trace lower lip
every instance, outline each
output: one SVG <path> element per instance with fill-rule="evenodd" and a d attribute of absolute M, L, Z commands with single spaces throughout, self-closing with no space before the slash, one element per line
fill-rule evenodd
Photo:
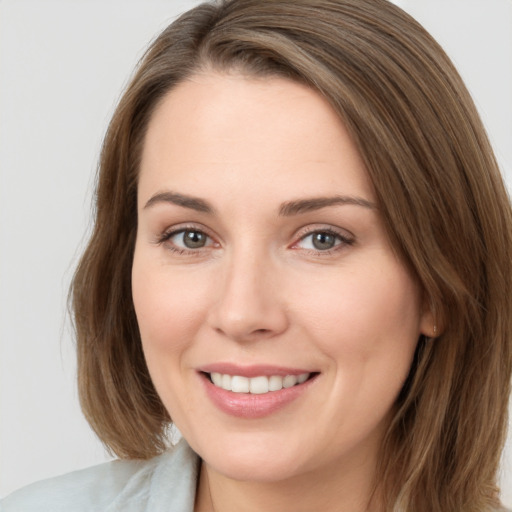
<path fill-rule="evenodd" d="M 303 383 L 287 388 L 263 394 L 236 393 L 231 391 L 227 391 L 213 384 L 207 375 L 201 373 L 200 375 L 205 387 L 207 394 L 214 404 L 222 411 L 230 415 L 241 418 L 252 419 L 261 418 L 277 412 L 298 398 L 309 389 L 310 385 L 316 380 L 317 374 Z"/>

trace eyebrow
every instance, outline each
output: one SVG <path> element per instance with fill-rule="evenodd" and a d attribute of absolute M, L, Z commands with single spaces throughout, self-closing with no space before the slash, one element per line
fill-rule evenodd
<path fill-rule="evenodd" d="M 282 203 L 279 209 L 279 215 L 287 217 L 301 214 L 331 206 L 342 205 L 351 205 L 360 206 L 369 209 L 377 209 L 375 204 L 363 198 L 355 196 L 349 196 L 338 195 L 326 197 L 315 197 L 289 201 Z M 169 203 L 211 215 L 216 212 L 212 205 L 203 199 L 169 191 L 154 194 L 145 204 L 144 209 L 149 208 L 159 203 Z"/>
<path fill-rule="evenodd" d="M 376 205 L 373 203 L 363 198 L 355 196 L 351 196 L 335 195 L 337 196 L 308 198 L 299 200 L 293 200 L 282 204 L 279 211 L 279 215 L 284 216 L 291 216 L 321 209 L 326 207 L 338 205 L 352 205 L 359 206 L 370 209 L 376 209 Z"/>
<path fill-rule="evenodd" d="M 148 200 L 144 207 L 146 209 L 160 203 L 169 203 L 208 214 L 213 214 L 215 211 L 213 207 L 205 200 L 195 197 L 173 192 L 162 192 L 154 195 Z"/>

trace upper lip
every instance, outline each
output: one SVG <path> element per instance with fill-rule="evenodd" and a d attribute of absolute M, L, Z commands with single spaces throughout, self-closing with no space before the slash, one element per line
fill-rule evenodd
<path fill-rule="evenodd" d="M 219 362 L 205 365 L 197 368 L 198 372 L 227 374 L 233 376 L 241 376 L 249 378 L 261 376 L 280 376 L 284 377 L 288 375 L 299 375 L 307 373 L 315 373 L 311 370 L 300 368 L 295 368 L 263 364 L 249 365 L 241 365 L 225 362 Z"/>

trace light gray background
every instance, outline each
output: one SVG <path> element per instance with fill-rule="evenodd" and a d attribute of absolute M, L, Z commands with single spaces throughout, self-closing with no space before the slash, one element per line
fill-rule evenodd
<path fill-rule="evenodd" d="M 67 288 L 88 228 L 93 178 L 102 136 L 119 95 L 146 44 L 178 14 L 198 3 L 194 0 L 73 0 L 0 0 L 0 496 L 29 482 L 106 460 L 107 456 L 82 417 L 77 403 L 73 344 L 66 313 Z M 440 41 L 460 69 L 480 109 L 508 181 L 512 184 L 512 0 L 395 0 L 418 19 Z M 510 436 L 502 467 L 503 500 L 512 507 L 512 436 Z"/>

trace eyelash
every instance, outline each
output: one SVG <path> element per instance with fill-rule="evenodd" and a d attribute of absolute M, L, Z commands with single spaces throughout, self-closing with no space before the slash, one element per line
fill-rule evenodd
<path fill-rule="evenodd" d="M 295 248 L 299 243 L 316 234 L 323 234 L 332 236 L 340 242 L 336 244 L 332 248 L 323 250 L 317 249 L 303 249 L 307 252 L 316 256 L 329 256 L 345 247 L 353 245 L 356 239 L 331 228 L 315 228 L 309 230 L 302 234 L 300 236 L 299 240 L 293 244 L 292 248 Z"/>
<path fill-rule="evenodd" d="M 347 236 L 331 228 L 315 228 L 307 231 L 301 234 L 299 240 L 292 245 L 292 249 L 299 250 L 295 247 L 312 235 L 319 234 L 325 234 L 335 237 L 339 243 L 336 243 L 332 248 L 324 250 L 316 249 L 303 249 L 309 253 L 312 253 L 318 256 L 327 256 L 342 249 L 344 247 L 353 245 L 356 240 L 352 237 Z M 177 235 L 188 231 L 202 234 L 211 240 L 214 239 L 203 229 L 196 226 L 184 226 L 163 232 L 161 236 L 157 239 L 157 244 L 164 244 Z M 186 249 L 169 244 L 167 248 L 171 251 L 179 255 L 187 255 L 200 256 L 204 250 L 212 246 L 206 246 L 195 249 L 190 248 Z"/>
<path fill-rule="evenodd" d="M 162 233 L 162 235 L 157 239 L 157 244 L 161 245 L 169 242 L 171 238 L 181 233 L 189 232 L 193 232 L 200 233 L 206 236 L 208 239 L 213 240 L 213 239 L 203 228 L 199 228 L 196 226 L 181 226 L 178 228 L 173 228 Z M 197 248 L 198 249 L 187 249 L 178 247 L 172 244 L 168 244 L 166 248 L 178 255 L 183 255 L 200 256 L 203 250 L 208 248 L 209 246 Z"/>

